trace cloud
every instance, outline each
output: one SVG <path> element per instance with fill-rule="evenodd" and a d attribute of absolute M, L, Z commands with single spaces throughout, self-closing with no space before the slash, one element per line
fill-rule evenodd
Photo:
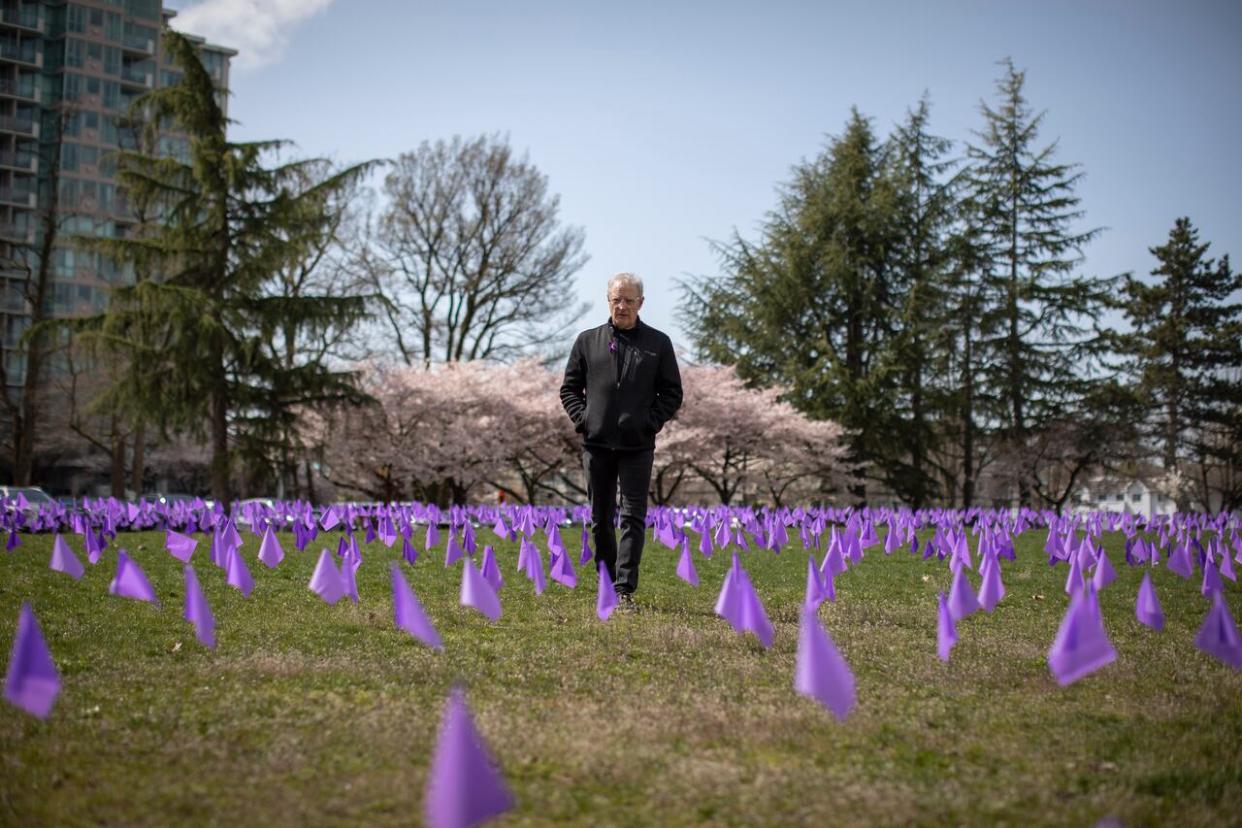
<path fill-rule="evenodd" d="M 231 65 L 238 71 L 252 70 L 279 61 L 294 29 L 302 22 L 325 10 L 334 0 L 201 0 L 178 11 L 171 23 L 176 30 L 204 37 L 213 44 L 236 49 L 239 53 Z"/>

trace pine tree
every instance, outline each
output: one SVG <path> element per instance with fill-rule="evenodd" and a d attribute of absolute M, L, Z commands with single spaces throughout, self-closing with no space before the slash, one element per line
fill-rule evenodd
<path fill-rule="evenodd" d="M 307 172 L 324 163 L 317 159 L 265 166 L 265 160 L 284 146 L 282 141 L 230 143 L 217 91 L 191 43 L 175 32 L 165 31 L 164 48 L 172 63 L 185 74 L 180 83 L 151 91 L 135 102 L 133 113 L 154 130 L 165 126 L 188 137 L 190 151 L 185 159 L 127 151 L 119 153 L 118 175 L 132 199 L 154 206 L 161 220 L 150 234 L 92 242 L 98 248 L 158 276 L 115 289 L 108 311 L 79 325 L 89 342 L 128 356 L 127 368 L 108 397 L 111 405 L 169 428 L 210 438 L 212 496 L 227 507 L 232 498 L 230 475 L 233 453 L 256 459 L 264 447 L 284 438 L 302 406 L 358 397 L 349 374 L 331 369 L 321 362 L 288 366 L 266 347 L 290 320 L 309 328 L 349 324 L 366 313 L 363 296 L 283 296 L 265 291 L 265 284 L 326 231 L 330 223 L 324 209 L 333 193 L 359 177 L 368 165 L 358 165 L 307 184 Z"/>
<path fill-rule="evenodd" d="M 702 358 L 736 366 L 743 379 L 758 385 L 778 383 L 791 387 L 791 404 L 814 418 L 835 420 L 849 431 L 850 459 L 856 470 L 850 493 L 860 501 L 865 500 L 867 466 L 887 455 L 894 425 L 892 391 L 897 374 L 894 341 L 896 297 L 891 261 L 895 192 L 884 172 L 883 147 L 876 139 L 869 121 L 854 110 L 841 137 L 832 140 L 820 156 L 795 168 L 792 182 L 783 191 L 778 209 L 766 220 L 759 243 L 749 243 L 736 234 L 732 242 L 716 246 L 726 272 L 721 279 L 706 278 L 684 285 L 683 321 Z"/>
<path fill-rule="evenodd" d="M 1132 330 L 1115 338 L 1118 349 L 1127 360 L 1151 416 L 1152 436 L 1160 447 L 1165 471 L 1176 472 L 1185 460 L 1197 460 L 1202 470 L 1201 493 L 1206 496 L 1212 487 L 1205 469 L 1214 464 L 1233 470 L 1234 478 L 1242 467 L 1242 328 L 1242 302 L 1230 301 L 1242 287 L 1242 276 L 1231 271 L 1228 255 L 1217 261 L 1206 256 L 1210 243 L 1202 243 L 1189 218 L 1178 218 L 1165 244 L 1149 249 L 1160 265 L 1150 272 L 1158 280 L 1151 285 L 1132 278 L 1126 280 L 1123 308 Z M 1238 506 L 1237 484 L 1219 487 L 1223 509 Z"/>
<path fill-rule="evenodd" d="M 961 320 L 954 293 L 954 276 L 962 266 L 957 250 L 961 243 L 960 185 L 951 173 L 956 162 L 948 157 L 952 143 L 929 132 L 930 106 L 926 96 L 895 130 L 888 143 L 888 173 L 896 196 L 892 262 L 897 284 L 899 323 L 894 341 L 898 371 L 894 414 L 899 420 L 890 456 L 884 463 L 890 488 L 916 508 L 941 497 L 941 481 L 954 478 L 956 472 L 936 460 L 946 436 L 944 425 L 960 402 L 960 389 L 951 373 L 957 332 Z"/>
<path fill-rule="evenodd" d="M 1088 395 L 1093 384 L 1091 359 L 1099 355 L 1101 340 L 1091 329 L 1108 302 L 1111 280 L 1075 275 L 1084 247 L 1099 230 L 1075 231 L 1071 228 L 1083 217 L 1074 191 L 1082 175 L 1075 165 L 1054 162 L 1056 143 L 1040 147 L 1037 136 L 1044 114 L 1033 114 L 1023 94 L 1025 76 L 1006 59 L 1004 76 L 997 82 L 998 106 L 980 105 L 986 126 L 977 134 L 982 143 L 968 147 L 970 186 L 983 255 L 980 278 L 980 391 L 999 402 L 998 435 L 1010 458 L 1020 458 L 1035 432 L 1058 419 Z M 1030 503 L 1030 472 L 1011 460 L 1020 503 Z"/>

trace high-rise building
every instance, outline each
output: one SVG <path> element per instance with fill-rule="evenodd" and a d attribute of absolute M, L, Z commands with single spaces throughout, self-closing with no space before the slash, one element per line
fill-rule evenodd
<path fill-rule="evenodd" d="M 29 352 L 21 337 L 34 321 L 93 313 L 106 307 L 111 286 L 133 278 L 128 268 L 74 241 L 81 236 L 122 237 L 135 222 L 116 174 L 116 149 L 136 147 L 141 128 L 128 119 L 131 102 L 149 90 L 178 82 L 178 72 L 162 60 L 161 29 L 176 12 L 163 9 L 161 0 L 75 0 L 71 2 L 0 0 L 0 395 L 0 432 L 7 441 L 27 383 Z M 230 58 L 237 53 L 188 34 L 199 45 L 202 62 L 222 91 L 227 89 Z M 186 153 L 185 138 L 167 133 L 160 138 L 159 153 L 176 156 Z M 55 355 L 40 373 L 54 374 L 57 368 Z"/>

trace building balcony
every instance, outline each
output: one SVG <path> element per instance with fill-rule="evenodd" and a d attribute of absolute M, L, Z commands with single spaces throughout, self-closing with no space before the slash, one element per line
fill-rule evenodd
<path fill-rule="evenodd" d="M 0 116 L 0 132 L 5 132 L 16 133 L 24 136 L 35 137 L 39 137 L 39 123 L 32 118 L 23 118 L 11 116 Z"/>
<path fill-rule="evenodd" d="M 0 59 L 8 60 L 17 63 L 39 68 L 43 67 L 43 52 L 36 47 L 36 41 L 27 41 L 20 44 L 16 44 L 0 41 Z"/>
<path fill-rule="evenodd" d="M 41 99 L 40 86 L 32 80 L 24 83 L 3 77 L 0 81 L 0 96 L 14 98 L 25 101 L 38 103 Z"/>
<path fill-rule="evenodd" d="M 36 33 L 43 33 L 45 29 L 45 20 L 37 7 L 24 9 L 18 8 L 4 8 L 0 13 L 0 24 Z"/>
<path fill-rule="evenodd" d="M 154 88 L 154 73 L 143 71 L 135 67 L 127 66 L 122 69 L 120 80 L 121 86 L 138 86 L 146 89 L 150 89 Z"/>
<path fill-rule="evenodd" d="M 0 222 L 0 241 L 7 242 L 13 244 L 33 244 L 34 240 L 34 227 L 23 227 L 13 224 Z"/>
<path fill-rule="evenodd" d="M 131 34 L 127 34 L 123 36 L 121 47 L 123 53 L 138 53 L 149 57 L 155 55 L 155 40 L 151 38 L 143 36 Z"/>
<path fill-rule="evenodd" d="M 37 199 L 35 192 L 25 191 L 19 191 L 9 187 L 0 187 L 0 203 L 20 207 L 34 209 L 37 205 Z"/>
<path fill-rule="evenodd" d="M 0 150 L 0 167 L 23 172 L 34 173 L 38 172 L 38 155 L 27 152 L 22 153 Z"/>

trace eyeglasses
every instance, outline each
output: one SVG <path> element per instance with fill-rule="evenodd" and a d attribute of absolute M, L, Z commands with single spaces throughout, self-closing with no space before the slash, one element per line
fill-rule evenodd
<path fill-rule="evenodd" d="M 631 299 L 623 297 L 614 297 L 609 299 L 610 305 L 616 306 L 629 307 L 637 306 L 642 301 L 642 297 Z"/>

